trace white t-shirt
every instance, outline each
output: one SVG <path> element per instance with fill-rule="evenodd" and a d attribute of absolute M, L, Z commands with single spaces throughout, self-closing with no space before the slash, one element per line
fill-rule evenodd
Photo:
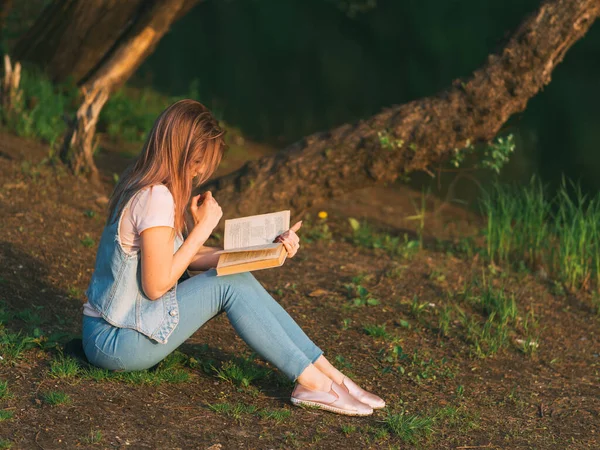
<path fill-rule="evenodd" d="M 126 253 L 136 253 L 140 248 L 140 234 L 145 230 L 152 227 L 163 226 L 174 228 L 174 200 L 172 194 L 166 186 L 160 184 L 149 187 L 143 189 L 134 195 L 128 206 L 123 210 L 119 227 L 119 242 L 121 246 Z M 94 317 L 102 317 L 88 302 L 83 305 L 83 314 Z"/>

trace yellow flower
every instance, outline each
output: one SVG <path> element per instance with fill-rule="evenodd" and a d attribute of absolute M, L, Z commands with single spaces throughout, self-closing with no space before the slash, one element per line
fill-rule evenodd
<path fill-rule="evenodd" d="M 326 211 L 321 211 L 318 213 L 318 217 L 321 219 L 325 219 L 329 216 L 328 215 Z"/>

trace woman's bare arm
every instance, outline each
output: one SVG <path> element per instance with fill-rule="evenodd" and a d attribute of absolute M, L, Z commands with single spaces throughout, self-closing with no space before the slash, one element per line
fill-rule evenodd
<path fill-rule="evenodd" d="M 205 271 L 216 267 L 218 263 L 219 257 L 216 253 L 217 251 L 224 250 L 220 247 L 212 247 L 203 245 L 196 254 L 189 266 L 189 270 L 196 271 Z"/>
<path fill-rule="evenodd" d="M 173 254 L 174 243 L 173 228 L 161 226 L 146 229 L 140 235 L 141 245 L 142 287 L 146 296 L 152 300 L 156 300 L 169 290 L 177 281 L 195 258 L 198 251 L 210 236 L 210 232 L 207 228 L 199 226 L 194 228 L 177 252 Z"/>

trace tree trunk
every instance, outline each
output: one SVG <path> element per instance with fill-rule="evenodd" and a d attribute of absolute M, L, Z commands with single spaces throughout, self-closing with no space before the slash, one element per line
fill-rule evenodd
<path fill-rule="evenodd" d="M 92 73 L 87 74 L 81 87 L 83 102 L 74 119 L 70 124 L 64 140 L 61 158 L 69 164 L 75 173 L 86 173 L 96 180 L 98 175 L 93 159 L 95 130 L 100 112 L 111 93 L 128 79 L 151 52 L 162 37 L 176 20 L 187 12 L 199 0 L 157 0 L 153 2 L 145 2 L 141 10 L 136 13 L 133 23 L 130 24 L 126 33 L 122 34 L 107 54 L 102 56 L 100 61 L 96 58 L 96 64 Z M 83 0 L 76 1 L 83 4 Z"/>
<path fill-rule="evenodd" d="M 349 191 L 396 180 L 399 175 L 418 170 L 424 170 L 447 159 L 454 149 L 464 148 L 468 142 L 475 143 L 492 139 L 511 115 L 524 110 L 528 100 L 549 83 L 551 73 L 570 47 L 583 36 L 600 13 L 600 0 L 548 0 L 516 30 L 501 53 L 490 55 L 486 64 L 469 78 L 455 81 L 451 87 L 436 95 L 389 108 L 366 120 L 350 125 L 343 125 L 329 132 L 313 134 L 274 155 L 249 162 L 235 172 L 207 183 L 202 190 L 212 190 L 223 209 L 225 217 L 256 214 L 290 208 L 298 220 L 307 208 L 323 200 Z M 392 144 L 385 145 L 380 133 Z"/>
<path fill-rule="evenodd" d="M 55 82 L 59 82 L 71 77 L 77 84 L 90 73 L 115 44 L 127 31 L 140 13 L 143 0 L 54 0 L 43 10 L 32 27 L 19 40 L 12 51 L 14 60 L 33 62 L 47 72 Z"/>

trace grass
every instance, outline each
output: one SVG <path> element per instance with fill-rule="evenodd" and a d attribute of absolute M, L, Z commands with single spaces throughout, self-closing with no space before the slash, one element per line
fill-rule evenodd
<path fill-rule="evenodd" d="M 0 400 L 4 400 L 10 398 L 11 394 L 8 388 L 8 381 L 0 381 Z"/>
<path fill-rule="evenodd" d="M 283 422 L 291 416 L 291 411 L 286 409 L 275 409 L 273 410 L 260 410 L 259 414 L 261 418 L 266 419 L 272 420 L 278 423 Z"/>
<path fill-rule="evenodd" d="M 96 431 L 91 430 L 88 436 L 87 436 L 82 439 L 84 443 L 91 444 L 96 444 L 101 442 L 103 438 L 103 434 L 100 430 L 96 430 Z"/>
<path fill-rule="evenodd" d="M 236 420 L 240 420 L 244 415 L 249 414 L 254 414 L 257 410 L 256 406 L 244 404 L 239 402 L 235 404 L 232 404 L 224 402 L 226 403 L 209 404 L 208 407 L 213 411 L 227 416 L 232 418 Z"/>
<path fill-rule="evenodd" d="M 371 295 L 366 287 L 362 285 L 362 282 L 370 278 L 370 276 L 364 275 L 359 275 L 354 277 L 353 276 L 351 283 L 344 284 L 351 302 L 351 307 L 373 306 L 380 304 L 379 300 Z"/>
<path fill-rule="evenodd" d="M 0 118 L 14 133 L 20 136 L 39 139 L 48 143 L 54 148 L 66 130 L 66 124 L 63 118 L 64 113 L 72 114 L 77 107 L 77 100 L 78 92 L 74 85 L 67 83 L 55 85 L 40 71 L 30 67 L 22 69 L 20 88 L 22 94 L 11 111 L 0 109 Z"/>
<path fill-rule="evenodd" d="M 383 422 L 388 431 L 399 438 L 406 443 L 415 444 L 421 439 L 430 435 L 433 430 L 434 419 L 429 417 L 423 417 L 418 415 L 406 414 L 404 412 L 395 414 L 388 412 Z"/>
<path fill-rule="evenodd" d="M 176 351 L 166 357 L 155 369 L 124 372 L 117 372 L 95 367 L 91 367 L 79 370 L 77 375 L 100 382 L 105 381 L 118 381 L 138 385 L 151 385 L 155 386 L 165 383 L 181 383 L 189 381 L 191 375 L 184 369 L 188 359 L 183 353 Z M 66 358 L 65 361 L 57 363 L 57 373 L 72 376 L 75 369 L 71 367 L 70 362 Z"/>
<path fill-rule="evenodd" d="M 523 262 L 534 268 L 542 267 L 553 277 L 563 282 L 571 289 L 598 287 L 600 283 L 600 193 L 595 195 L 584 195 L 579 185 L 564 180 L 554 196 L 550 196 L 539 180 L 533 178 L 527 186 L 520 187 L 495 184 L 489 192 L 484 193 L 481 205 L 482 212 L 487 219 L 487 226 L 485 231 L 486 245 L 486 255 L 489 260 L 504 264 Z"/>
<path fill-rule="evenodd" d="M 12 442 L 8 440 L 1 438 L 0 439 L 0 449 L 10 449 L 12 446 Z"/>
<path fill-rule="evenodd" d="M 364 332 L 368 335 L 374 337 L 376 337 L 385 339 L 389 339 L 391 336 L 386 330 L 386 326 L 384 325 L 365 325 L 363 328 Z"/>
<path fill-rule="evenodd" d="M 387 252 L 391 256 L 398 256 L 404 258 L 409 258 L 415 254 L 422 246 L 421 241 L 410 240 L 406 233 L 402 237 L 396 236 L 392 236 L 388 233 L 380 232 L 376 230 L 365 221 L 360 222 L 353 218 L 349 218 L 349 223 L 353 231 L 349 239 L 352 244 L 371 249 L 381 249 Z"/>
<path fill-rule="evenodd" d="M 253 357 L 248 358 L 240 358 L 236 361 L 230 360 L 225 362 L 218 368 L 213 368 L 217 375 L 217 377 L 223 380 L 239 386 L 248 387 L 255 381 L 265 379 L 273 373 L 269 368 L 263 367 L 255 363 Z"/>
<path fill-rule="evenodd" d="M 12 411 L 4 410 L 0 410 L 0 422 L 7 420 L 9 420 L 13 418 L 14 414 Z"/>
<path fill-rule="evenodd" d="M 68 378 L 77 376 L 80 372 L 80 367 L 77 361 L 70 357 L 65 357 L 61 354 L 58 358 L 51 361 L 50 368 L 48 373 L 50 377 L 57 378 Z"/>
<path fill-rule="evenodd" d="M 51 406 L 66 405 L 71 403 L 71 399 L 69 395 L 65 393 L 58 391 L 49 391 L 42 394 L 42 401 L 47 404 Z"/>
<path fill-rule="evenodd" d="M 25 351 L 34 347 L 37 342 L 36 338 L 20 332 L 15 333 L 7 330 L 0 323 L 0 354 L 5 362 L 20 359 Z"/>

